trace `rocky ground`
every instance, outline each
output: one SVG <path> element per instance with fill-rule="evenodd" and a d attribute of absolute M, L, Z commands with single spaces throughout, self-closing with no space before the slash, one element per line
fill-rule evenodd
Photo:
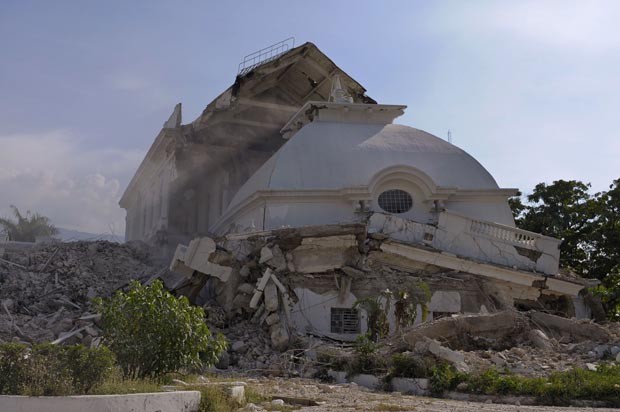
<path fill-rule="evenodd" d="M 476 402 L 449 400 L 415 396 L 409 396 L 398 393 L 373 392 L 353 384 L 334 385 L 318 384 L 313 380 L 293 379 L 264 379 L 247 381 L 253 388 L 269 398 L 286 400 L 287 404 L 295 407 L 299 411 L 305 412 L 362 411 L 409 411 L 442 412 L 514 412 L 539 411 L 543 412 L 562 411 L 595 411 L 599 412 L 614 411 L 619 409 L 580 407 L 570 407 L 528 406 L 522 405 L 493 403 L 488 400 L 484 402 Z M 242 411 L 252 411 L 275 410 L 269 402 L 246 406 Z M 318 404 L 313 406 L 302 406 L 310 402 Z"/>

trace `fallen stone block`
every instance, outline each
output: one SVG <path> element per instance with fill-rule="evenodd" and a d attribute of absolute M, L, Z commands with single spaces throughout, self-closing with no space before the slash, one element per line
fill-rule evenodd
<path fill-rule="evenodd" d="M 280 317 L 278 313 L 274 312 L 273 311 L 265 320 L 265 322 L 270 326 L 280 322 Z"/>
<path fill-rule="evenodd" d="M 268 246 L 264 246 L 261 250 L 260 255 L 259 264 L 263 264 L 263 263 L 267 262 L 273 258 L 273 254 L 271 250 Z"/>
<path fill-rule="evenodd" d="M 417 343 L 422 341 L 426 338 L 447 342 L 448 346 L 454 349 L 461 348 L 467 348 L 472 337 L 483 338 L 492 341 L 511 341 L 521 338 L 528 325 L 527 318 L 514 311 L 504 311 L 491 314 L 479 315 L 472 315 L 444 318 L 431 322 L 418 325 L 404 331 L 404 340 L 411 348 L 415 348 Z"/>
<path fill-rule="evenodd" d="M 528 333 L 528 337 L 533 346 L 540 349 L 547 350 L 553 350 L 554 347 L 548 336 L 545 333 L 538 329 L 533 329 Z"/>
<path fill-rule="evenodd" d="M 273 257 L 266 263 L 273 268 L 276 273 L 282 272 L 287 270 L 287 262 L 285 257 L 281 249 L 277 245 L 270 249 Z"/>
<path fill-rule="evenodd" d="M 264 291 L 264 295 L 265 307 L 266 312 L 274 312 L 278 310 L 279 304 L 278 294 L 277 287 L 273 281 L 266 284 Z"/>
<path fill-rule="evenodd" d="M 530 318 L 533 324 L 548 332 L 552 336 L 558 340 L 562 339 L 574 342 L 590 341 L 603 342 L 609 342 L 611 339 L 609 332 L 599 325 L 592 323 L 574 320 L 541 312 L 534 312 L 530 314 Z"/>
<path fill-rule="evenodd" d="M 463 354 L 459 352 L 452 350 L 441 345 L 436 340 L 430 340 L 428 348 L 429 352 L 439 358 L 447 361 L 454 365 L 457 370 L 461 372 L 469 372 L 469 367 L 465 363 L 465 359 Z"/>
<path fill-rule="evenodd" d="M 215 263 L 210 260 L 211 256 L 216 252 L 216 245 L 213 239 L 207 237 L 197 238 L 192 240 L 186 248 L 182 245 L 177 246 L 173 259 L 170 266 L 171 270 L 190 276 L 194 270 L 217 278 L 224 282 L 228 281 L 232 272 L 232 268 Z M 228 259 L 221 257 L 216 260 Z"/>
<path fill-rule="evenodd" d="M 283 324 L 280 324 L 272 326 L 271 337 L 270 335 L 272 345 L 275 349 L 279 351 L 283 351 L 287 349 L 289 343 L 290 337 L 288 333 L 282 325 Z"/>

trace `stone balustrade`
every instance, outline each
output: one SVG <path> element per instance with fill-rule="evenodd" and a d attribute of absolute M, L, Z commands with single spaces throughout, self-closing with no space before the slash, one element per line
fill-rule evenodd
<path fill-rule="evenodd" d="M 559 248 L 560 240 L 512 227 L 491 222 L 474 219 L 448 211 L 443 211 L 438 216 L 436 224 L 425 224 L 389 215 L 377 213 L 371 217 L 369 230 L 382 233 L 395 240 L 407 243 L 421 244 L 442 251 L 483 263 L 497 264 L 511 268 L 553 275 L 557 274 L 559 262 Z"/>

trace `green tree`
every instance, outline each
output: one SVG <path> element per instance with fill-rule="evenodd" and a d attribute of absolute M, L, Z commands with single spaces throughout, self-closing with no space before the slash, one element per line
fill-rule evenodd
<path fill-rule="evenodd" d="M 596 201 L 596 218 L 593 224 L 593 229 L 590 236 L 591 250 L 591 267 L 590 272 L 596 277 L 600 279 L 611 273 L 620 273 L 620 179 L 616 179 L 609 187 L 609 191 L 597 194 Z"/>
<path fill-rule="evenodd" d="M 560 261 L 561 267 L 572 269 L 582 276 L 601 280 L 601 285 L 595 288 L 594 292 L 600 297 L 609 318 L 620 321 L 620 178 L 609 185 L 609 190 L 591 195 L 588 191 L 591 185 L 576 181 L 558 180 L 549 185 L 542 183 L 536 185 L 532 194 L 527 197 L 527 203 L 523 203 L 520 197 L 510 199 L 509 203 L 515 217 L 516 224 L 521 228 L 562 239 Z"/>
<path fill-rule="evenodd" d="M 515 222 L 517 226 L 521 227 L 522 220 L 524 214 L 527 209 L 527 205 L 524 204 L 521 197 L 522 193 L 519 191 L 516 196 L 511 197 L 508 199 L 508 203 L 512 211 Z"/>
<path fill-rule="evenodd" d="M 590 273 L 595 277 L 602 280 L 601 285 L 594 289 L 594 293 L 599 294 L 608 317 L 613 320 L 620 321 L 620 179 L 616 179 L 607 191 L 597 195 L 597 216 L 594 229 L 591 235 L 592 250 L 590 263 L 591 267 Z"/>
<path fill-rule="evenodd" d="M 558 180 L 549 185 L 542 183 L 537 184 L 531 194 L 527 196 L 529 204 L 520 209 L 520 202 L 514 201 L 512 205 L 513 212 L 520 211 L 516 223 L 523 229 L 549 236 L 562 239 L 560 261 L 561 266 L 573 269 L 582 274 L 587 274 L 589 270 L 589 259 L 592 248 L 590 241 L 590 236 L 594 228 L 593 224 L 598 209 L 596 200 L 588 192 L 590 185 L 579 181 L 571 180 Z"/>
<path fill-rule="evenodd" d="M 187 367 L 199 367 L 202 363 L 213 365 L 228 344 L 221 333 L 214 337 L 205 323 L 204 310 L 200 307 L 192 306 L 186 297 L 177 298 L 165 290 L 161 281 L 156 281 L 148 287 L 133 281 L 128 292 L 119 291 L 112 297 L 105 300 L 99 299 L 94 302 L 102 314 L 104 340 L 115 354 L 125 377 L 134 378 L 162 378 L 166 373 L 178 371 Z"/>
<path fill-rule="evenodd" d="M 24 216 L 15 205 L 11 205 L 15 219 L 5 218 L 0 218 L 0 225 L 5 229 L 9 236 L 9 239 L 15 241 L 34 242 L 37 236 L 52 236 L 58 233 L 58 231 L 48 218 L 37 213 L 32 213 L 28 210 Z"/>

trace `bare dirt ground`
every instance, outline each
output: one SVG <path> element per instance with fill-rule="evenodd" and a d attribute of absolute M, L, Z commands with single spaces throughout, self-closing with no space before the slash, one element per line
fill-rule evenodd
<path fill-rule="evenodd" d="M 399 393 L 373 392 L 353 384 L 334 385 L 322 384 L 312 380 L 272 378 L 268 379 L 248 380 L 248 384 L 256 391 L 265 396 L 274 398 L 283 397 L 298 398 L 316 401 L 319 406 L 302 406 L 298 411 L 308 412 L 391 411 L 462 412 L 495 412 L 540 411 L 544 412 L 561 411 L 594 411 L 599 412 L 616 411 L 620 409 L 600 408 L 572 407 L 529 406 L 458 401 L 424 397 L 403 395 Z M 253 410 L 258 411 L 266 409 L 253 409 L 249 407 L 247 411 Z"/>

